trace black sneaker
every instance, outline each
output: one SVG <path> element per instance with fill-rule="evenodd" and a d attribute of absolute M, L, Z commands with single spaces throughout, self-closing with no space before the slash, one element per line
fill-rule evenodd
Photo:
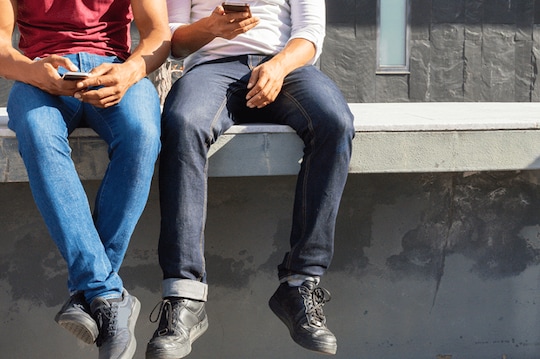
<path fill-rule="evenodd" d="M 147 346 L 146 355 L 146 359 L 178 359 L 187 356 L 191 351 L 191 345 L 197 339 L 208 329 L 208 319 L 206 314 L 204 302 L 181 298 L 165 299 L 155 307 L 150 316 L 159 305 L 159 311 L 160 321 L 157 329 Z M 150 319 L 153 323 L 158 321 L 159 317 L 154 320 Z"/>
<path fill-rule="evenodd" d="M 135 353 L 136 347 L 136 341 L 134 333 L 135 325 L 140 309 L 140 303 L 136 297 L 130 295 L 124 290 L 121 298 L 107 300 L 99 297 L 93 300 L 91 304 L 91 309 L 94 317 L 98 325 L 100 334 L 97 339 L 96 343 L 99 348 L 99 359 L 131 359 Z"/>
<path fill-rule="evenodd" d="M 77 292 L 76 294 L 72 295 L 55 316 L 55 321 L 61 326 L 70 332 L 79 339 L 88 344 L 93 344 L 97 339 L 99 332 L 97 324 L 90 314 L 90 308 L 84 297 L 83 292 Z"/>
<path fill-rule="evenodd" d="M 271 309 L 288 328 L 292 339 L 298 344 L 307 349 L 321 353 L 328 354 L 335 354 L 337 350 L 337 341 L 335 337 L 326 326 L 326 320 L 322 308 L 324 304 L 330 300 L 330 294 L 326 289 L 319 287 L 312 281 L 305 281 L 300 287 L 292 287 L 285 283 L 281 284 L 269 301 L 269 305 Z"/>

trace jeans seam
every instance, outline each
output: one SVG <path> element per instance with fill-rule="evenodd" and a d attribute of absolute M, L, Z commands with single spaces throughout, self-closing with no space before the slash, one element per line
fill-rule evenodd
<path fill-rule="evenodd" d="M 306 223 L 306 217 L 307 219 L 306 211 L 307 205 L 306 201 L 307 197 L 307 183 L 309 175 L 310 169 L 311 160 L 312 152 L 306 155 L 304 151 L 303 163 L 304 167 L 304 176 L 302 186 L 302 206 L 301 210 L 302 214 L 302 231 L 300 236 L 303 240 L 305 239 Z M 295 104 L 298 109 L 304 116 L 306 120 L 309 131 L 311 135 L 310 146 L 313 149 L 315 141 L 315 133 L 312 121 L 310 116 L 296 99 L 290 94 L 286 91 L 283 91 L 282 94 Z M 298 247 L 296 246 L 295 248 L 291 248 L 291 254 L 288 259 L 288 264 L 286 265 L 290 268 L 296 251 Z"/>
<path fill-rule="evenodd" d="M 199 252 L 201 255 L 201 265 L 202 269 L 200 275 L 202 276 L 197 279 L 201 281 L 204 279 L 206 271 L 206 262 L 204 254 L 204 235 L 207 215 L 208 189 L 208 157 L 207 157 L 204 169 L 204 184 L 205 188 L 204 195 L 203 220 L 201 221 L 202 227 L 200 228 L 199 245 Z"/>
<path fill-rule="evenodd" d="M 108 121 L 105 121 L 100 111 L 97 111 L 95 107 L 91 106 L 90 107 L 91 111 L 95 112 L 98 117 L 105 123 L 111 137 L 113 137 L 112 135 L 112 131 L 109 125 Z M 101 192 L 109 183 L 110 177 L 105 174 L 100 185 Z M 100 211 L 100 209 L 102 205 L 103 197 L 99 195 L 99 203 L 96 203 L 97 210 Z M 108 148 L 109 148 L 108 152 L 109 158 L 111 158 L 114 151 L 112 148 L 112 143 L 108 144 Z"/>
<path fill-rule="evenodd" d="M 220 134 L 217 136 L 215 136 L 214 131 L 215 125 L 218 121 L 219 117 L 226 106 L 226 105 L 228 98 L 225 98 L 219 108 L 210 124 L 209 133 L 210 138 L 207 138 L 207 144 L 208 148 L 214 143 L 216 142 Z"/>
<path fill-rule="evenodd" d="M 204 233 L 207 214 L 208 190 L 208 151 L 211 145 L 217 140 L 214 131 L 215 125 L 218 121 L 220 115 L 225 107 L 227 102 L 227 98 L 225 98 L 219 108 L 210 124 L 209 133 L 209 137 L 206 141 L 207 146 L 205 166 L 204 169 L 204 185 L 205 185 L 203 215 L 202 228 L 200 228 L 199 247 L 199 253 L 203 254 L 201 259 L 202 267 L 201 276 L 202 274 L 204 278 L 204 273 L 206 273 L 206 263 L 204 255 Z M 203 278 L 199 278 L 200 281 Z"/>

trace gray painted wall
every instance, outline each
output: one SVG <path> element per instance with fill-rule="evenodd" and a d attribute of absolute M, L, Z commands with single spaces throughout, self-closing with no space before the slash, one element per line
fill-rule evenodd
<path fill-rule="evenodd" d="M 335 260 L 322 282 L 334 296 L 325 308 L 330 328 L 336 333 L 339 343 L 337 358 L 416 359 L 487 359 L 504 358 L 537 359 L 540 354 L 540 264 L 540 217 L 540 171 L 518 173 L 448 174 L 408 174 L 350 175 L 338 220 Z M 194 345 L 192 358 L 314 358 L 319 356 L 294 345 L 285 328 L 269 310 L 266 303 L 277 285 L 275 269 L 287 247 L 295 177 L 286 176 L 253 178 L 210 178 L 207 254 L 210 291 L 208 306 L 210 329 Z M 67 296 L 65 265 L 49 236 L 31 198 L 27 183 L 0 184 L 0 208 L 2 247 L 0 251 L 0 356 L 8 358 L 97 358 L 97 349 L 79 344 L 52 319 Z M 156 244 L 159 228 L 158 193 L 154 185 L 145 211 L 134 236 L 121 272 L 127 288 L 142 301 L 142 309 L 137 328 L 138 350 L 135 358 L 144 358 L 145 345 L 155 327 L 147 318 L 160 296 L 160 272 L 157 262 Z M 85 182 L 91 201 L 98 188 L 98 182 Z"/>
<path fill-rule="evenodd" d="M 411 0 L 410 75 L 376 75 L 376 38 L 377 0 L 333 0 L 327 2 L 327 35 L 324 52 L 321 61 L 321 69 L 337 82 L 350 102 L 457 101 L 538 101 L 540 94 L 536 82 L 540 35 L 538 27 L 540 20 L 540 1 L 534 0 Z"/>
<path fill-rule="evenodd" d="M 338 358 L 415 359 L 486 359 L 503 358 L 536 359 L 540 356 L 540 238 L 540 171 L 516 173 L 350 175 L 338 220 L 335 259 L 323 283 L 334 295 L 326 307 L 329 325 L 339 338 Z M 537 70 L 539 8 L 534 0 L 413 0 L 411 75 L 375 75 L 375 0 L 333 0 L 328 2 L 328 33 L 321 68 L 337 82 L 350 102 L 433 101 L 538 101 Z M 275 268 L 287 246 L 294 177 L 269 177 L 261 178 L 211 178 L 210 183 L 207 252 L 210 288 L 210 330 L 195 343 L 192 358 L 319 358 L 293 344 L 283 326 L 267 308 L 266 302 L 276 287 Z M 66 269 L 35 208 L 27 183 L 10 184 L 0 183 L 0 313 L 0 356 L 8 358 L 97 358 L 97 349 L 80 345 L 52 321 L 66 297 Z M 146 319 L 160 296 L 160 274 L 156 254 L 159 217 L 157 189 L 154 184 L 147 207 L 134 236 L 121 273 L 128 289 L 142 300 L 142 310 L 136 331 L 139 344 L 136 358 L 143 358 L 145 345 L 155 326 Z M 0 79 L 0 104 L 4 106 L 9 83 Z M 99 183 L 84 182 L 92 200 Z"/>
<path fill-rule="evenodd" d="M 540 101 L 540 90 L 537 85 L 537 59 L 540 54 L 540 0 L 411 0 L 410 75 L 379 75 L 375 74 L 377 50 L 376 43 L 377 0 L 327 0 L 327 33 L 324 50 L 320 63 L 321 69 L 337 82 L 349 102 L 397 102 L 414 101 L 419 102 L 460 101 Z M 0 106 L 5 106 L 7 95 L 11 82 L 0 79 Z M 134 32 L 135 44 L 138 35 Z"/>

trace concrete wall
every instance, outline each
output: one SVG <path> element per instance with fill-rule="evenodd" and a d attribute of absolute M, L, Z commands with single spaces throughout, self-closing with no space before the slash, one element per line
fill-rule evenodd
<path fill-rule="evenodd" d="M 334 295 L 325 310 L 331 327 L 339 339 L 338 358 L 415 359 L 486 359 L 503 358 L 536 359 L 540 357 L 540 215 L 540 171 L 515 173 L 350 175 L 338 220 L 335 259 L 323 283 Z M 411 75 L 375 75 L 375 0 L 333 0 L 328 2 L 328 33 L 321 68 L 337 82 L 350 102 L 433 101 L 537 101 L 538 5 L 534 0 L 413 0 Z M 210 182 L 207 251 L 210 288 L 210 330 L 195 343 L 192 358 L 318 358 L 293 344 L 281 323 L 271 313 L 265 304 L 276 286 L 275 268 L 287 247 L 294 177 L 212 178 Z M 1 358 L 97 358 L 97 349 L 80 345 L 52 321 L 66 297 L 66 269 L 34 205 L 27 183 L 0 184 L 0 334 Z M 143 358 L 145 345 L 155 327 L 147 318 L 160 295 L 160 274 L 156 253 L 159 219 L 157 189 L 154 184 L 147 207 L 134 236 L 121 273 L 128 289 L 142 300 L 142 310 L 136 331 L 139 344 L 136 359 Z M 4 106 L 10 82 L 0 82 L 0 105 Z M 99 184 L 90 180 L 84 183 L 92 200 Z"/>
<path fill-rule="evenodd" d="M 331 291 L 333 298 L 324 308 L 330 325 L 340 341 L 336 358 L 419 359 L 487 359 L 504 358 L 537 359 L 540 353 L 540 261 L 540 171 L 518 173 L 450 174 L 410 174 L 350 175 L 338 219 L 335 259 L 323 283 Z M 249 178 L 210 178 L 207 254 L 210 291 L 208 306 L 210 329 L 194 346 L 192 358 L 314 358 L 320 356 L 300 348 L 291 341 L 285 328 L 269 310 L 266 303 L 276 287 L 276 267 L 287 247 L 294 182 L 294 176 Z M 81 345 L 52 320 L 67 296 L 65 265 L 49 236 L 33 203 L 27 183 L 0 184 L 0 210 L 2 246 L 0 250 L 0 356 L 8 358 L 97 358 L 97 348 Z M 139 345 L 135 359 L 143 358 L 146 343 L 155 327 L 147 318 L 160 296 L 160 274 L 156 252 L 159 218 L 157 189 L 154 184 L 148 204 L 134 236 L 121 272 L 127 288 L 142 301 L 142 309 L 136 332 Z M 91 201 L 98 188 L 98 182 L 85 182 Z"/>
<path fill-rule="evenodd" d="M 411 0 L 410 75 L 376 75 L 376 38 L 377 0 L 333 0 L 327 2 L 328 26 L 324 52 L 321 61 L 321 68 L 337 82 L 350 102 L 461 101 L 538 101 L 540 93 L 536 82 L 540 35 L 538 25 L 540 21 L 540 0 Z"/>
<path fill-rule="evenodd" d="M 514 101 L 523 102 L 540 100 L 540 90 L 537 85 L 537 59 L 540 54 L 540 0 L 411 0 L 410 75 L 379 75 L 375 74 L 377 50 L 376 42 L 377 0 L 327 0 L 327 35 L 323 54 L 320 61 L 321 69 L 337 82 L 349 102 L 398 102 L 411 101 L 422 102 L 435 101 Z M 0 106 L 5 106 L 7 95 L 11 82 L 0 79 Z M 138 35 L 134 32 L 135 44 Z"/>

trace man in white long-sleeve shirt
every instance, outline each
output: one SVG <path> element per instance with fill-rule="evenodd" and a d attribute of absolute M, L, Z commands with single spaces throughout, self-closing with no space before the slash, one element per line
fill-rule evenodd
<path fill-rule="evenodd" d="M 147 347 L 146 359 L 168 359 L 184 357 L 190 353 L 192 342 L 206 331 L 208 322 L 204 306 L 208 292 L 204 254 L 204 231 L 206 216 L 207 180 L 207 152 L 212 143 L 233 124 L 254 121 L 291 125 L 304 142 L 305 148 L 296 188 L 289 251 L 278 268 L 279 287 L 269 301 L 270 308 L 289 328 L 293 340 L 307 349 L 329 354 L 337 353 L 337 340 L 327 327 L 322 305 L 329 300 L 329 292 L 318 285 L 332 259 L 336 216 L 347 176 L 354 133 L 353 117 L 344 98 L 334 83 L 313 65 L 321 54 L 325 28 L 325 0 L 266 0 L 248 1 L 251 9 L 238 12 L 225 11 L 219 0 L 168 0 L 169 20 L 172 32 L 172 55 L 184 59 L 185 73 L 172 87 L 164 106 L 162 128 L 162 149 L 160 161 L 160 195 L 162 219 L 159 247 L 160 264 L 163 272 L 163 299 L 159 326 Z"/>

